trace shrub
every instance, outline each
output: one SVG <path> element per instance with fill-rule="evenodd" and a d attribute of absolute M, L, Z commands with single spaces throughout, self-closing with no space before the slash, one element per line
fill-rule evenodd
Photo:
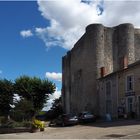
<path fill-rule="evenodd" d="M 35 128 L 39 128 L 40 129 L 45 127 L 45 126 L 44 122 L 36 119 L 33 119 L 32 126 Z"/>
<path fill-rule="evenodd" d="M 7 122 L 7 118 L 3 116 L 0 116 L 0 124 L 2 125 L 6 123 Z"/>
<path fill-rule="evenodd" d="M 17 122 L 13 120 L 9 120 L 5 122 L 4 120 L 5 123 L 1 123 L 1 126 L 0 127 L 3 128 L 10 128 L 23 127 L 30 127 L 31 126 L 31 122 L 27 121 L 19 122 Z"/>

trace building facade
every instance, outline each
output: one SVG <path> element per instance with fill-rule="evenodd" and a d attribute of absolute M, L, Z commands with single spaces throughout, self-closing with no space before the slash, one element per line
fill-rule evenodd
<path fill-rule="evenodd" d="M 124 114 L 127 114 L 128 117 L 133 117 L 131 116 L 132 112 L 135 116 L 135 117 L 140 118 L 140 61 L 138 61 L 130 65 L 128 65 L 128 67 L 118 71 L 110 74 L 106 76 L 99 79 L 98 80 L 98 90 L 100 102 L 99 103 L 100 116 L 105 116 L 105 114 L 109 113 L 113 118 L 124 117 Z"/>
<path fill-rule="evenodd" d="M 109 112 L 112 110 L 112 115 L 117 116 L 117 110 L 114 109 L 118 107 L 118 97 L 121 93 L 121 91 L 118 91 L 119 80 L 116 75 L 112 74 L 126 68 L 130 65 L 140 60 L 140 30 L 134 28 L 132 24 L 122 24 L 115 27 L 105 27 L 100 24 L 92 24 L 87 27 L 85 33 L 74 46 L 72 50 L 68 52 L 62 59 L 62 95 L 64 111 L 67 113 L 77 114 L 83 111 L 88 111 L 92 112 L 97 115 L 102 115 L 106 113 L 104 108 L 106 105 L 106 111 Z M 105 106 L 100 105 L 105 102 Z M 105 87 L 103 83 L 107 83 Z"/>

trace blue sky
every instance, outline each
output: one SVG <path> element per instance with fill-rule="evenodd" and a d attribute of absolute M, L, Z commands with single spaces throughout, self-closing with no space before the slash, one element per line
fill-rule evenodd
<path fill-rule="evenodd" d="M 74 45 L 80 37 L 84 34 L 86 26 L 90 24 L 96 23 L 100 23 L 106 26 L 115 26 L 119 24 L 128 22 L 132 23 L 136 27 L 140 27 L 140 1 L 126 0 L 120 0 L 116 1 L 112 0 L 61 0 L 48 0 L 42 1 L 38 0 L 36 1 L 14 1 L 6 1 L 4 2 L 0 1 L 0 78 L 6 78 L 12 80 L 22 75 L 36 76 L 42 78 L 48 78 L 56 83 L 57 89 L 53 96 L 50 97 L 51 101 L 50 102 L 61 93 L 61 84 L 62 70 L 61 66 L 62 60 L 62 56 L 64 56 L 68 50 L 72 49 Z"/>
<path fill-rule="evenodd" d="M 47 71 L 50 72 L 60 72 L 61 74 L 61 57 L 65 54 L 67 50 L 56 46 L 51 49 L 47 50 L 43 41 L 36 36 L 33 35 L 32 37 L 28 38 L 24 38 L 20 35 L 20 31 L 22 30 L 33 29 L 38 26 L 45 27 L 49 25 L 49 21 L 45 20 L 41 15 L 40 10 L 39 12 L 37 2 L 33 1 L 31 2 L 0 2 L 0 19 L 1 17 L 0 26 L 0 69 L 1 73 L 0 74 L 0 78 L 6 78 L 12 80 L 22 75 L 36 76 L 38 77 L 45 78 L 45 74 Z M 61 82 L 54 81 L 56 84 L 59 90 L 61 89 Z"/>

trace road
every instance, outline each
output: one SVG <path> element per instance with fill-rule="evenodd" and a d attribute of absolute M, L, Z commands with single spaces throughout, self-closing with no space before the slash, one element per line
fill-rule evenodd
<path fill-rule="evenodd" d="M 47 127 L 45 131 L 44 132 L 28 133 L 22 133 L 4 134 L 0 134 L 0 139 L 140 139 L 140 121 L 136 120 L 126 120 L 124 121 L 120 120 L 122 121 L 108 122 L 98 122 L 90 124 L 80 125 L 65 127 Z"/>

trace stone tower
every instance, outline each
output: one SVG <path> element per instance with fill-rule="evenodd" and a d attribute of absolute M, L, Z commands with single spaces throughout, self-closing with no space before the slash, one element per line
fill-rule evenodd
<path fill-rule="evenodd" d="M 139 52 L 140 54 L 140 33 L 139 29 L 134 29 L 132 24 L 126 23 L 128 24 L 122 24 L 118 26 L 114 27 L 105 27 L 101 24 L 92 24 L 87 26 L 85 34 L 84 34 L 74 46 L 72 50 L 65 55 L 62 60 L 62 72 L 63 76 L 62 81 L 62 96 L 65 113 L 69 113 L 76 114 L 83 111 L 88 111 L 93 112 L 98 115 L 99 113 L 98 91 L 97 86 L 97 79 L 106 75 L 124 68 L 129 64 L 131 64 L 140 59 Z"/>

